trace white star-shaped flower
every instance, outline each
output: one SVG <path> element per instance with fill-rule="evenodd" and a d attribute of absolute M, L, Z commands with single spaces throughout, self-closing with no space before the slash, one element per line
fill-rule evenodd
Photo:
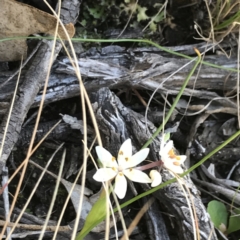
<path fill-rule="evenodd" d="M 152 181 L 148 176 L 148 175 L 139 170 L 133 168 L 146 159 L 147 155 L 148 157 L 149 149 L 147 148 L 143 149 L 136 153 L 137 154 L 132 155 L 132 148 L 131 139 L 127 139 L 121 146 L 118 154 L 117 161 L 107 150 L 100 146 L 97 146 L 96 149 L 97 155 L 103 166 L 102 168 L 98 169 L 93 178 L 97 181 L 102 182 L 107 181 L 115 177 L 115 184 L 114 191 L 119 198 L 121 199 L 125 197 L 127 189 L 127 181 L 125 176 L 132 181 L 136 182 L 145 183 L 151 183 Z"/>
<path fill-rule="evenodd" d="M 163 162 L 163 167 L 175 173 L 179 174 L 183 173 L 183 170 L 181 166 L 186 159 L 186 156 L 184 155 L 176 155 L 173 149 L 173 142 L 174 141 L 170 140 L 162 147 L 159 153 Z"/>

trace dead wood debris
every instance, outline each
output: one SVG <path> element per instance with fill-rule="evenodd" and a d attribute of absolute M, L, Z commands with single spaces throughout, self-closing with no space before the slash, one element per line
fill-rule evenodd
<path fill-rule="evenodd" d="M 144 48 L 128 49 L 116 46 L 110 46 L 102 49 L 92 49 L 80 55 L 79 64 L 86 88 L 91 97 L 92 105 L 94 109 L 102 136 L 105 148 L 109 149 L 112 153 L 116 153 L 119 147 L 124 140 L 131 136 L 136 148 L 140 148 L 151 136 L 155 129 L 154 124 L 149 121 L 145 122 L 145 117 L 124 106 L 116 95 L 108 89 L 115 90 L 121 88 L 135 88 L 141 90 L 148 90 L 152 93 L 157 87 L 160 94 L 176 95 L 192 66 L 188 59 L 178 58 L 160 51 L 155 48 Z M 198 99 L 197 103 L 188 105 L 188 101 L 182 100 L 177 107 L 176 116 L 180 113 L 189 116 L 200 114 L 207 117 L 220 112 L 237 116 L 237 105 L 235 101 L 225 97 L 228 93 L 235 94 L 236 72 L 217 68 L 203 64 L 199 73 L 195 72 L 183 96 L 190 96 Z M 38 106 L 41 98 L 41 88 L 46 76 L 47 66 L 51 48 L 51 43 L 42 43 L 36 55 L 31 61 L 31 65 L 22 78 L 17 101 L 11 120 L 6 142 L 1 160 L 1 168 L 4 166 L 21 130 L 22 123 L 29 109 Z M 158 203 L 163 204 L 174 217 L 181 239 L 193 239 L 193 230 L 189 210 L 182 192 L 177 183 L 173 183 L 167 187 L 154 193 L 155 205 L 150 208 L 147 214 L 149 236 L 153 239 L 162 239 L 155 237 L 162 235 L 164 240 L 169 238 L 164 221 L 158 208 Z M 55 63 L 49 82 L 45 104 L 79 95 L 78 81 L 67 57 L 61 57 Z M 217 239 L 208 215 L 195 186 L 189 177 L 185 177 L 184 181 L 190 190 L 197 213 L 201 239 Z M 15 79 L 13 77 L 0 91 L 1 115 L 6 114 L 12 94 Z M 229 68 L 237 68 L 237 59 L 233 57 L 229 59 L 222 55 L 218 57 L 209 54 L 204 60 L 211 63 Z M 192 135 L 188 138 L 187 143 L 205 139 L 209 129 L 213 127 L 213 122 L 209 126 L 204 128 L 203 134 L 196 137 Z M 156 138 L 156 142 L 151 145 L 151 159 L 156 161 L 159 157 L 158 155 L 160 139 Z M 205 151 L 200 154 L 211 151 L 220 138 L 213 140 L 215 136 L 211 136 L 209 145 L 199 144 Z M 187 54 L 195 54 L 191 46 L 183 46 L 172 49 Z M 23 130 L 19 141 L 24 143 L 28 142 L 28 134 Z M 140 189 L 133 186 L 135 194 L 149 189 L 147 185 L 141 185 Z M 9 77 L 6 72 L 0 74 L 1 84 Z M 69 16 L 62 16 L 66 20 L 70 20 L 69 15 L 75 16 L 71 19 L 76 20 L 77 11 L 73 14 L 68 12 Z M 163 171 L 164 181 L 168 180 L 173 177 L 167 172 Z M 61 131 L 70 131 L 65 123 L 60 126 Z M 80 4 L 77 0 L 71 2 L 76 10 Z M 6 116 L 1 125 L 1 139 L 6 120 Z M 200 124 L 200 115 L 198 125 L 193 128 L 193 132 L 196 133 Z M 57 42 L 56 54 L 60 51 L 61 45 Z M 157 118 L 162 120 L 163 113 L 161 112 Z M 204 49 L 204 44 L 199 44 L 199 49 Z M 154 116 L 154 111 L 147 114 Z M 187 66 L 178 72 L 183 65 Z M 240 157 L 236 149 L 236 156 Z M 196 159 L 200 158 L 196 152 Z M 70 236 L 66 233 L 66 240 Z M 216 186 L 207 185 L 210 188 Z M 219 124 L 216 129 L 220 128 Z"/>

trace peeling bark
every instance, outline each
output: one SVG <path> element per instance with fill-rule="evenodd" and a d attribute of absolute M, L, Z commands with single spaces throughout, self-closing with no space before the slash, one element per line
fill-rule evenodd
<path fill-rule="evenodd" d="M 48 70 L 50 63 L 50 58 L 53 46 L 53 41 L 43 41 L 37 52 L 35 56 L 32 58 L 31 63 L 29 68 L 23 77 L 24 78 L 20 87 L 19 87 L 14 105 L 11 115 L 10 120 L 5 139 L 1 158 L 0 159 L 0 173 L 2 172 L 2 168 L 4 167 L 9 156 L 14 146 L 18 139 L 22 124 L 25 118 L 27 113 L 31 106 L 36 96 L 40 89 L 43 85 L 46 79 Z M 77 0 L 73 0 L 69 5 L 68 1 L 64 1 L 62 5 L 64 10 L 61 16 L 65 23 L 65 21 L 73 22 L 78 15 L 80 2 Z M 2 122 L 0 126 L 0 136 L 1 142 L 3 138 L 3 134 L 6 126 L 8 111 L 7 111 Z M 60 43 L 56 41 L 56 43 L 53 61 L 57 56 L 62 47 Z M 72 12 L 67 15 L 65 14 L 68 12 Z M 66 6 L 64 2 L 68 4 Z"/>
<path fill-rule="evenodd" d="M 161 93 L 166 93 L 176 95 L 181 87 L 186 77 L 190 71 L 194 63 L 191 63 L 181 70 L 175 72 L 191 61 L 189 59 L 179 58 L 152 48 L 134 49 L 128 50 L 122 47 L 116 46 L 111 46 L 100 49 L 94 49 L 82 54 L 78 61 L 86 90 L 90 93 L 104 87 L 108 87 L 112 89 L 131 87 L 138 89 L 156 90 Z M 201 99 L 211 100 L 217 97 L 221 97 L 221 93 L 231 92 L 231 96 L 235 92 L 237 81 L 237 73 L 226 68 L 237 68 L 237 61 L 236 56 L 228 59 L 224 56 L 209 56 L 205 57 L 204 61 L 221 66 L 225 66 L 226 70 L 220 69 L 202 64 L 200 72 L 196 71 L 191 78 L 188 85 L 183 94 L 183 95 L 197 97 Z M 45 102 L 45 104 L 56 101 L 73 97 L 79 95 L 79 84 L 72 66 L 67 58 L 61 58 L 55 65 L 50 77 Z M 14 79 L 0 90 L 0 99 L 2 107 L 0 113 L 5 111 L 7 103 L 11 98 L 14 86 L 16 80 Z M 223 107 L 229 107 L 229 103 L 228 99 L 216 99 L 215 102 L 219 102 Z M 39 105 L 41 98 L 41 90 L 36 97 L 31 107 L 35 107 Z M 5 81 L 8 78 L 2 74 L 0 77 L 0 83 Z M 184 50 L 188 53 L 193 47 L 189 46 Z M 231 107 L 236 108 L 236 106 Z"/>
<path fill-rule="evenodd" d="M 123 106 L 118 97 L 107 88 L 103 88 L 98 91 L 90 95 L 91 101 L 102 136 L 104 147 L 108 149 L 115 157 L 119 148 L 123 141 L 130 137 L 132 139 L 134 150 L 139 149 L 152 135 L 156 128 L 151 122 L 145 122 L 144 118 L 139 114 Z M 157 191 L 153 194 L 168 210 L 175 218 L 176 228 L 179 232 L 180 239 L 194 239 L 194 231 L 193 224 L 189 209 L 184 193 L 180 187 L 179 183 L 173 183 L 162 189 Z M 188 198 L 193 202 L 198 222 L 198 228 L 202 239 L 218 240 L 213 226 L 202 202 L 198 191 L 188 175 L 184 179 L 184 185 L 189 189 L 191 196 L 187 193 Z M 159 158 L 158 154 L 161 140 L 160 137 L 156 137 L 152 144 L 149 146 L 150 150 L 149 158 L 153 161 L 157 161 Z M 172 175 L 164 169 L 162 173 L 164 182 L 165 181 L 172 179 Z M 147 190 L 151 187 L 145 184 L 141 184 L 145 192 Z M 161 221 L 161 218 L 158 218 L 158 224 L 164 226 L 164 222 Z M 166 233 L 166 229 L 162 238 L 157 239 L 166 239 L 164 236 Z M 156 224 L 152 221 L 153 227 Z M 156 218 L 151 218 L 151 222 L 152 220 Z M 164 231 L 164 227 L 161 229 Z"/>

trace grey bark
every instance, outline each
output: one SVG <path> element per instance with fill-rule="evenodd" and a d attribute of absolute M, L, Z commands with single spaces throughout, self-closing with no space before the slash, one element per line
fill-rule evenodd
<path fill-rule="evenodd" d="M 35 225 L 44 225 L 45 219 L 40 218 L 33 215 L 25 212 L 22 216 L 20 221 L 24 224 Z M 33 235 L 35 236 L 40 233 L 37 231 L 36 230 L 34 235 L 34 231 L 29 231 L 25 229 L 22 229 L 16 228 L 13 235 L 16 234 L 20 233 L 24 233 L 23 235 L 23 237 L 25 233 L 25 237 L 29 235 Z M 67 231 L 69 232 L 60 232 L 59 231 L 57 240 L 67 240 L 69 239 L 71 235 L 71 231 Z M 13 210 L 13 213 L 11 221 L 14 222 L 15 222 L 20 213 L 21 213 L 22 209 L 19 209 L 15 207 Z M 5 211 L 3 204 L 4 204 L 1 200 L 0 202 L 0 214 L 4 215 L 4 211 Z M 48 226 L 56 226 L 57 224 L 57 222 L 49 219 Z M 49 238 L 53 236 L 53 233 L 51 232 L 46 232 L 44 236 Z"/>
<path fill-rule="evenodd" d="M 112 154 L 116 156 L 119 148 L 123 141 L 130 137 L 132 140 L 135 151 L 141 147 L 152 135 L 156 128 L 151 122 L 145 122 L 144 118 L 139 114 L 125 107 L 120 101 L 118 97 L 107 88 L 103 88 L 98 91 L 90 95 L 92 104 L 102 136 L 104 147 L 108 149 Z M 176 220 L 177 229 L 179 229 L 180 239 L 194 239 L 193 234 L 193 223 L 190 214 L 189 207 L 187 203 L 183 192 L 178 183 L 173 183 L 162 189 L 155 192 L 154 195 L 158 200 L 159 202 L 163 203 L 170 213 L 174 215 Z M 184 177 L 184 182 L 188 189 L 190 189 L 191 196 L 196 212 L 201 239 L 217 239 L 213 226 L 202 202 L 197 189 L 189 177 Z M 149 147 L 150 151 L 149 157 L 152 161 L 156 161 L 160 158 L 158 154 L 161 140 L 158 136 Z M 151 221 L 157 221 L 158 226 L 163 226 L 163 230 L 164 234 L 157 239 L 166 239 L 165 236 L 167 233 L 164 227 L 164 223 L 160 218 L 156 219 L 151 217 Z M 162 173 L 164 182 L 172 178 L 172 176 L 164 169 Z M 142 185 L 143 189 L 145 190 L 149 189 L 149 185 Z M 152 222 L 153 227 L 156 223 Z M 189 194 L 186 195 L 190 198 Z"/>
<path fill-rule="evenodd" d="M 47 76 L 47 72 L 49 64 L 49 60 L 51 55 L 52 47 L 53 42 L 49 42 L 45 43 L 43 42 L 39 50 L 36 55 L 32 61 L 29 69 L 24 77 L 24 81 L 19 88 L 14 105 L 11 115 L 9 125 L 7 131 L 2 154 L 0 161 L 0 171 L 5 164 L 8 157 L 11 152 L 14 145 L 17 141 L 19 133 L 20 133 L 22 124 L 31 105 L 40 88 L 44 82 Z M 0 127 L 1 130 L 0 139 L 3 139 L 3 134 L 6 126 L 7 118 L 8 113 L 6 113 L 3 121 Z M 55 57 L 61 49 L 61 43 L 56 43 Z"/>
<path fill-rule="evenodd" d="M 181 70 L 180 69 L 191 60 L 172 56 L 155 48 L 127 49 L 116 46 L 110 46 L 102 49 L 91 49 L 87 52 L 82 54 L 78 61 L 87 91 L 90 92 L 100 89 L 102 87 L 108 87 L 112 89 L 131 87 L 138 89 L 144 89 L 154 91 L 156 90 L 161 93 L 166 93 L 176 95 L 181 87 L 187 75 L 190 71 L 194 63 L 191 63 Z M 199 67 L 201 72 L 196 71 L 191 78 L 189 83 L 183 94 L 188 96 L 191 95 L 208 101 L 220 96 L 219 92 L 229 93 L 234 94 L 237 82 L 237 74 L 232 70 L 237 68 L 237 59 L 235 55 L 229 59 L 225 56 L 210 55 L 205 57 L 204 61 L 230 69 L 225 70 L 203 64 Z M 61 58 L 54 66 L 49 81 L 45 104 L 79 95 L 79 85 L 76 77 L 75 72 L 67 58 Z M 5 112 L 14 89 L 15 79 L 13 79 L 0 90 L 0 100 L 1 107 L 0 114 Z M 222 106 L 220 107 L 230 107 L 230 113 L 236 115 L 236 107 L 229 99 L 220 99 L 213 100 Z M 32 107 L 38 106 L 41 99 L 41 90 L 33 102 Z M 6 73 L 0 74 L 0 83 L 7 79 Z M 192 46 L 185 47 L 185 53 L 193 53 Z"/>
<path fill-rule="evenodd" d="M 6 135 L 6 139 L 5 139 L 1 158 L 0 159 L 0 174 L 2 171 L 2 169 L 5 165 L 15 143 L 17 142 L 21 127 L 26 115 L 32 104 L 36 96 L 43 84 L 46 79 L 48 70 L 50 64 L 50 58 L 52 50 L 53 45 L 53 41 L 43 41 L 36 54 L 31 61 L 30 67 L 25 74 L 22 82 L 17 94 Z M 76 0 L 70 2 L 66 1 L 63 2 L 62 7 L 61 17 L 64 23 L 74 22 L 78 15 L 79 11 L 80 1 Z M 8 113 L 6 113 L 0 127 L 0 139 L 3 140 L 3 134 L 6 127 L 7 117 Z M 62 46 L 59 42 L 56 42 L 55 50 L 53 60 L 56 58 Z"/>
<path fill-rule="evenodd" d="M 102 133 L 104 145 L 111 152 L 116 155 L 120 145 L 126 138 L 131 137 L 136 152 L 150 137 L 155 130 L 154 125 L 150 122 L 145 123 L 145 119 L 140 115 L 123 106 L 117 97 L 104 87 L 114 89 L 131 87 L 153 91 L 158 87 L 158 92 L 176 95 L 192 67 L 193 63 L 178 71 L 183 65 L 189 63 L 189 59 L 176 58 L 155 48 L 127 49 L 115 46 L 101 49 L 93 49 L 81 55 L 79 63 L 84 80 L 85 87 L 89 93 L 99 90 L 91 95 L 93 107 Z M 0 164 L 0 168 L 5 165 L 7 158 L 18 138 L 22 123 L 29 108 L 38 106 L 41 98 L 41 88 L 46 76 L 47 66 L 52 42 L 43 42 L 37 54 L 32 61 L 31 66 L 22 80 L 8 131 Z M 190 95 L 200 98 L 210 100 L 219 96 L 217 92 L 222 91 L 232 91 L 236 85 L 236 74 L 231 70 L 218 69 L 202 64 L 199 76 L 196 71 L 183 95 Z M 176 218 L 177 229 L 180 229 L 181 239 L 193 239 L 193 229 L 188 206 L 182 191 L 176 182 L 153 194 Z M 62 57 L 54 67 L 49 84 L 45 104 L 67 98 L 79 95 L 78 81 L 68 59 Z M 211 234 L 211 239 L 217 239 L 208 216 L 195 187 L 189 177 L 183 178 L 190 189 L 197 214 L 202 239 L 208 239 Z M 159 239 L 166 239 L 167 233 L 162 219 L 154 217 L 154 210 L 150 209 L 149 213 L 150 219 L 149 228 L 154 229 L 154 233 L 150 237 L 159 236 Z M 207 56 L 205 61 L 232 68 L 237 68 L 237 61 L 235 57 L 228 59 L 223 56 L 215 57 Z M 0 98 L 2 105 L 8 106 L 11 98 L 14 84 L 14 80 L 8 83 L 0 91 Z M 161 138 L 157 138 L 150 146 L 151 151 L 150 158 L 155 161 L 159 159 L 158 152 Z M 163 171 L 164 182 L 172 178 L 167 171 Z M 0 127 L 0 139 L 5 126 L 6 116 Z M 182 50 L 189 54 L 194 54 L 192 46 Z M 79 1 L 71 2 L 73 8 L 79 9 Z M 56 55 L 62 47 L 57 42 Z M 70 14 L 66 18 L 76 19 L 76 15 Z M 148 185 L 141 185 L 144 190 L 148 189 Z M 155 226 L 162 226 L 161 233 Z M 2 75 L 1 78 L 3 82 L 7 77 Z"/>

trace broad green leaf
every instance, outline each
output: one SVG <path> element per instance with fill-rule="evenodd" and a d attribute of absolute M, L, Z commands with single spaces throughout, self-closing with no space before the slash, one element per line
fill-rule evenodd
<path fill-rule="evenodd" d="M 214 200 L 210 202 L 209 203 L 207 208 L 207 212 L 209 213 L 211 219 L 214 224 L 214 226 L 220 230 L 220 231 L 224 233 L 226 232 L 228 217 L 228 213 L 226 208 L 224 204 L 218 201 Z"/>
<path fill-rule="evenodd" d="M 234 209 L 234 214 L 231 215 L 229 219 L 229 224 L 227 232 L 229 234 L 236 231 L 240 230 L 240 208 L 236 209 Z"/>
<path fill-rule="evenodd" d="M 97 201 L 93 206 L 87 217 L 84 225 L 80 233 L 77 235 L 76 240 L 83 240 L 84 237 L 97 225 L 103 220 L 106 215 L 106 205 L 107 201 L 106 201 L 108 196 L 107 196 L 105 191 L 103 190 L 98 200 Z"/>

